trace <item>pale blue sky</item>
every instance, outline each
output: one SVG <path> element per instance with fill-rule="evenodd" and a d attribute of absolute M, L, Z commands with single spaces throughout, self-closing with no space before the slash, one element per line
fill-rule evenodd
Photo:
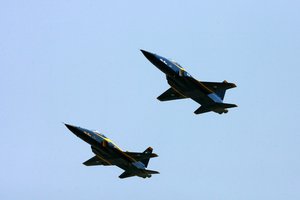
<path fill-rule="evenodd" d="M 299 127 L 300 113 L 299 93 L 300 65 L 300 1 L 259 0 L 201 1 L 40 1 L 35 0 L 19 1 L 0 1 L 0 88 L 1 92 L 0 107 L 1 134 L 0 147 L 0 199 L 124 199 L 158 199 L 257 200 L 300 200 L 300 136 Z M 192 75 L 199 80 L 214 81 L 228 80 L 237 84 L 237 88 L 228 91 L 224 102 L 239 104 L 238 108 L 231 109 L 225 116 L 212 113 L 193 115 L 199 105 L 190 100 L 159 103 L 155 98 L 168 88 L 164 75 L 143 56 L 138 49 L 144 49 L 176 60 Z M 160 157 L 150 160 L 149 169 L 161 171 L 150 179 L 133 178 L 121 180 L 117 177 L 123 172 L 118 167 L 85 167 L 82 163 L 93 155 L 88 145 L 70 133 L 61 122 L 65 122 L 102 132 L 112 139 L 124 150 L 142 151 L 151 145 Z"/>

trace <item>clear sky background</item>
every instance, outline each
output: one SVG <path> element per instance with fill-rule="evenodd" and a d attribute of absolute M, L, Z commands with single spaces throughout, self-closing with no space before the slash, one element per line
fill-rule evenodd
<path fill-rule="evenodd" d="M 175 1 L 65 1 L 11 0 L 0 2 L 0 124 L 0 159 L 0 199 L 145 199 L 175 199 L 238 200 L 300 200 L 300 133 L 299 129 L 300 117 L 300 69 L 300 1 L 285 0 Z M 239 104 L 223 116 L 212 112 L 197 116 L 192 113 L 200 106 L 189 99 L 170 102 L 160 102 L 155 98 L 169 88 L 164 75 L 143 56 L 139 49 L 144 49 L 175 60 L 197 79 L 208 81 L 229 81 L 237 84 L 237 88 L 230 90 L 226 93 L 225 102 Z M 62 122 L 100 131 L 116 142 L 122 149 L 130 151 L 143 151 L 150 145 L 159 156 L 150 161 L 149 168 L 161 172 L 149 179 L 131 178 L 122 180 L 117 177 L 123 172 L 118 167 L 86 167 L 81 163 L 93 156 L 89 146 L 66 129 Z"/>

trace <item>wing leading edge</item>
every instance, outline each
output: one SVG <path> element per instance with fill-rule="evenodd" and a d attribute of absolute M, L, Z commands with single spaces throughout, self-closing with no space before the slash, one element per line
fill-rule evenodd
<path fill-rule="evenodd" d="M 110 163 L 106 162 L 98 157 L 99 156 L 95 156 L 91 158 L 83 163 L 84 165 L 89 166 L 103 165 L 106 166 L 111 165 Z"/>
<path fill-rule="evenodd" d="M 172 88 L 170 88 L 167 90 L 158 97 L 157 98 L 158 100 L 163 101 L 167 101 L 181 99 L 188 98 L 184 96 Z"/>

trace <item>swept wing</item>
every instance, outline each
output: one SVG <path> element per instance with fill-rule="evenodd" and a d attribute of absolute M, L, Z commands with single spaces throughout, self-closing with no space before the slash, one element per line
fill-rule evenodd
<path fill-rule="evenodd" d="M 95 156 L 91 158 L 83 163 L 83 164 L 87 166 L 91 166 L 102 165 L 107 166 L 111 165 L 109 162 L 105 161 L 104 160 L 99 158 L 98 156 Z"/>
<path fill-rule="evenodd" d="M 157 98 L 158 100 L 163 101 L 167 101 L 181 99 L 187 98 L 172 88 L 170 88 L 158 97 Z"/>

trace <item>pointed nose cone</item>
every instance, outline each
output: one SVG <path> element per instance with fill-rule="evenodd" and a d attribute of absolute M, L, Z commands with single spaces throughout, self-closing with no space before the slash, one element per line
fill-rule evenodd
<path fill-rule="evenodd" d="M 141 51 L 143 54 L 148 60 L 153 62 L 156 58 L 154 54 L 147 51 L 141 49 Z"/>
<path fill-rule="evenodd" d="M 76 135 L 77 135 L 81 132 L 78 128 L 78 127 L 72 125 L 66 124 L 64 125 L 72 132 Z"/>

